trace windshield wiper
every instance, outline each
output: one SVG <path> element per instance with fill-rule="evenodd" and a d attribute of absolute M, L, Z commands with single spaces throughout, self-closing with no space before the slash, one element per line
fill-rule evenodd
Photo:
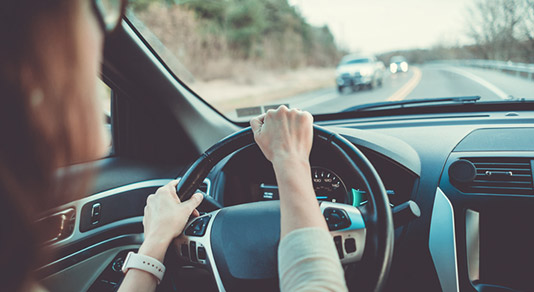
<path fill-rule="evenodd" d="M 353 106 L 342 111 L 344 112 L 353 112 L 379 109 L 402 108 L 410 106 L 430 105 L 443 104 L 470 104 L 475 103 L 482 98 L 479 96 L 462 96 L 458 97 L 431 98 L 423 99 L 417 99 L 397 101 L 390 101 L 367 104 Z"/>

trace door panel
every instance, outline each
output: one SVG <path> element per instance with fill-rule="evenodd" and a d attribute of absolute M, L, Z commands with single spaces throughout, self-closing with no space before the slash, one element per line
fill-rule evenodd
<path fill-rule="evenodd" d="M 71 266 L 47 277 L 41 281 L 41 285 L 51 291 L 63 292 L 82 291 L 87 291 L 97 279 L 113 261 L 120 252 L 139 248 L 139 245 L 124 245 L 107 250 Z M 106 280 L 110 288 L 121 283 L 112 282 Z M 99 290 L 103 292 L 105 290 Z"/>

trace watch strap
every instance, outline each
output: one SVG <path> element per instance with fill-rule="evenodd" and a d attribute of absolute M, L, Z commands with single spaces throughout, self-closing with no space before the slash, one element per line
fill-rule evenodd
<path fill-rule="evenodd" d="M 162 279 L 165 272 L 165 266 L 158 260 L 146 255 L 138 254 L 133 252 L 129 252 L 123 264 L 122 271 L 125 275 L 129 269 L 136 269 L 144 271 L 149 273 L 153 275 L 157 278 L 159 284 Z"/>

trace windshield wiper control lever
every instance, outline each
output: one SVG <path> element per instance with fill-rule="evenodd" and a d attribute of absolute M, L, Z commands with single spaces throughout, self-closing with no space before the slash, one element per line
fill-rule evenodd
<path fill-rule="evenodd" d="M 410 200 L 408 201 L 396 206 L 392 209 L 394 226 L 395 228 L 406 225 L 412 221 L 420 217 L 421 213 L 420 209 L 416 202 Z"/>

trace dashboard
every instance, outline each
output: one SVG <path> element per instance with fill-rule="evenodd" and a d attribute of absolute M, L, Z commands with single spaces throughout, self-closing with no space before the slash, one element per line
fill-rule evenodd
<path fill-rule="evenodd" d="M 214 171 L 217 175 L 215 181 L 221 184 L 224 180 L 224 187 L 217 188 L 219 192 L 212 194 L 218 201 L 223 201 L 225 206 L 228 206 L 252 202 L 279 199 L 277 183 L 271 163 L 265 158 L 257 146 L 251 146 L 235 153 L 230 157 L 222 162 Z M 313 148 L 310 157 L 311 171 L 310 175 L 316 196 L 318 201 L 326 201 L 342 203 L 358 206 L 366 204 L 367 200 L 367 190 L 364 185 L 361 178 L 353 175 L 340 157 L 323 149 Z M 417 180 L 417 175 L 394 161 L 374 151 L 361 147 L 361 151 L 366 155 L 383 179 L 391 205 L 395 206 L 409 200 Z"/>
<path fill-rule="evenodd" d="M 445 291 L 530 291 L 533 286 L 530 277 L 534 272 L 529 262 L 534 261 L 534 233 L 523 231 L 531 229 L 534 218 L 534 186 L 533 182 L 534 160 L 534 113 L 525 111 L 520 113 L 497 112 L 477 113 L 450 113 L 432 116 L 384 117 L 337 121 L 326 121 L 319 124 L 345 137 L 363 152 L 376 169 L 388 191 L 388 197 L 393 207 L 409 201 L 415 202 L 421 210 L 421 217 L 395 229 L 395 249 L 392 270 L 387 291 L 397 291 L 399 286 L 411 291 L 436 291 L 437 287 Z M 212 174 L 216 187 L 212 195 L 226 206 L 256 201 L 277 199 L 276 179 L 271 165 L 263 156 L 257 147 L 253 146 L 238 151 L 219 164 Z M 361 178 L 351 176 L 339 158 L 320 149 L 312 149 L 310 160 L 312 170 L 310 174 L 318 200 L 333 201 L 359 206 L 365 204 L 366 190 L 362 187 Z M 469 165 L 470 175 L 465 175 L 457 165 Z"/>
<path fill-rule="evenodd" d="M 420 217 L 396 228 L 394 257 L 386 291 L 490 291 L 532 291 L 531 277 L 534 273 L 534 233 L 527 231 L 532 229 L 534 202 L 534 111 L 524 111 L 512 114 L 501 112 L 473 113 L 457 113 L 363 118 L 339 121 L 324 121 L 319 124 L 349 139 L 369 160 L 383 181 L 393 208 L 409 201 L 415 202 L 420 208 Z M 74 260 L 81 263 L 87 259 L 88 253 L 74 253 L 99 236 L 119 231 L 139 233 L 146 196 L 165 183 L 180 171 L 173 169 L 167 173 L 154 174 L 154 179 L 111 189 L 105 188 L 98 193 L 57 209 L 75 208 L 73 235 L 56 243 L 68 257 L 40 270 L 42 275 L 50 275 Z M 225 206 L 268 200 L 276 200 L 278 196 L 277 182 L 272 166 L 265 158 L 257 146 L 249 146 L 234 153 L 215 166 L 201 188 L 210 196 Z M 366 205 L 366 191 L 359 177 L 352 175 L 341 158 L 325 150 L 313 147 L 310 158 L 311 170 L 310 175 L 318 201 L 333 201 L 358 206 Z M 143 238 L 139 236 L 130 239 L 121 237 L 114 239 L 117 245 L 138 244 Z M 101 207 L 101 214 L 97 221 L 93 218 L 95 205 Z M 115 263 L 116 251 L 109 251 L 110 263 Z M 49 281 L 60 281 L 65 277 L 50 277 Z M 123 173 L 123 169 L 132 169 L 131 165 L 117 168 Z M 98 254 L 97 248 L 90 248 L 93 254 Z M 105 271 L 96 281 L 103 277 L 108 280 Z M 105 269 L 113 270 L 112 265 Z"/>

